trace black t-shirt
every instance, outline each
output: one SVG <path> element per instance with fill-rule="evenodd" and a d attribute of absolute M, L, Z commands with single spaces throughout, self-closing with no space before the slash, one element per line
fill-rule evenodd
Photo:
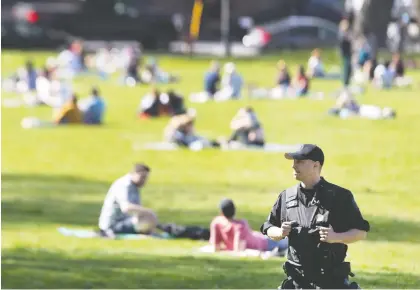
<path fill-rule="evenodd" d="M 308 206 L 310 202 L 311 202 L 313 198 L 315 193 L 315 189 L 307 189 L 300 186 L 300 190 L 298 190 L 298 199 L 306 206 Z"/>
<path fill-rule="evenodd" d="M 139 62 L 137 58 L 132 58 L 129 63 L 128 67 L 127 68 L 127 74 L 132 77 L 137 78 L 138 76 L 138 68 Z"/>
<path fill-rule="evenodd" d="M 336 232 L 344 232 L 353 229 L 358 229 L 366 231 L 370 230 L 369 223 L 363 217 L 352 193 L 348 190 L 328 182 L 323 177 L 314 190 L 305 190 L 302 191 L 300 185 L 298 191 L 298 197 L 300 200 L 304 199 L 305 203 L 311 201 L 313 196 L 311 198 L 307 197 L 317 191 L 317 199 L 322 199 L 328 195 L 332 195 L 331 222 Z M 267 221 L 261 226 L 261 232 L 265 235 L 269 227 L 274 226 L 280 227 L 282 223 L 281 216 L 286 213 L 286 207 L 283 201 L 285 198 L 286 191 L 281 192 L 273 206 Z M 308 194 L 302 193 L 306 191 Z"/>
<path fill-rule="evenodd" d="M 322 178 L 320 182 L 311 190 L 303 189 L 300 185 L 297 190 L 298 202 L 305 205 L 305 215 L 313 212 L 313 208 L 315 199 L 323 205 L 327 205 L 329 213 L 328 222 L 333 228 L 335 232 L 340 233 L 355 229 L 366 231 L 370 231 L 370 225 L 363 217 L 352 193 L 346 189 L 330 183 L 326 181 Z M 286 206 L 286 191 L 283 191 L 278 197 L 266 221 L 260 228 L 261 232 L 266 235 L 269 228 L 273 226 L 280 227 L 282 223 L 286 220 L 287 211 Z M 330 244 L 332 247 L 337 249 L 337 255 L 344 260 L 347 249 L 347 245 L 336 243 L 338 244 Z M 288 256 L 288 259 L 298 263 L 300 262 L 294 257 Z"/>
<path fill-rule="evenodd" d="M 399 78 L 400 77 L 404 76 L 405 68 L 404 70 L 404 65 L 402 60 L 399 60 L 396 65 L 396 74 Z"/>
<path fill-rule="evenodd" d="M 285 71 L 280 71 L 277 78 L 277 84 L 280 85 L 284 85 L 289 86 L 291 81 L 290 75 L 289 74 L 287 70 L 283 70 Z"/>
<path fill-rule="evenodd" d="M 310 208 L 315 205 L 313 205 L 315 192 L 316 192 L 315 188 L 313 189 L 306 189 L 301 186 L 299 186 L 298 194 L 298 198 L 299 202 L 303 204 L 305 207 L 305 214 L 307 222 L 308 223 L 304 225 L 306 226 L 310 226 L 310 221 L 313 213 L 313 209 Z"/>
<path fill-rule="evenodd" d="M 349 33 L 345 32 L 340 32 L 339 37 L 339 43 L 341 55 L 344 57 L 351 57 L 352 53 L 352 45 L 351 36 Z"/>

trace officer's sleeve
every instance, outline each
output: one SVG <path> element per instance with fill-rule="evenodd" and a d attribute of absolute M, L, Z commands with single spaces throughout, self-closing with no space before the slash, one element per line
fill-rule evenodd
<path fill-rule="evenodd" d="M 269 228 L 274 226 L 279 227 L 281 226 L 281 217 L 282 205 L 281 198 L 282 200 L 282 195 L 286 193 L 285 192 L 284 190 L 278 197 L 274 205 L 273 206 L 271 211 L 266 221 L 261 225 L 260 230 L 264 235 L 266 235 Z"/>
<path fill-rule="evenodd" d="M 354 198 L 353 194 L 349 191 L 345 196 L 342 205 L 342 209 L 347 225 L 349 229 L 357 229 L 362 230 L 367 232 L 370 230 L 370 226 L 368 221 L 364 219 L 360 210 Z"/>

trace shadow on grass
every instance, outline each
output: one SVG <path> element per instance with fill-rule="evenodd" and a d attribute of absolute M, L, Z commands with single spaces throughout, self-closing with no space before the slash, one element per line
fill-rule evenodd
<path fill-rule="evenodd" d="M 2 174 L 2 190 L 3 194 L 2 207 L 2 220 L 4 226 L 19 224 L 62 224 L 80 226 L 96 226 L 105 195 L 111 183 L 95 181 L 69 176 L 24 175 Z M 152 203 L 161 205 L 166 204 L 166 208 L 156 210 L 162 223 L 172 222 L 204 226 L 208 226 L 211 220 L 219 211 L 217 207 L 219 200 L 209 202 L 210 191 L 213 197 L 222 194 L 226 194 L 233 190 L 244 193 L 258 193 L 262 191 L 261 187 L 245 185 L 236 186 L 229 184 L 174 184 L 159 184 L 152 186 L 148 185 L 142 198 L 149 199 Z M 190 206 L 195 204 L 206 205 L 209 210 L 183 210 L 172 208 L 170 204 L 184 199 Z M 259 214 L 243 212 L 237 211 L 246 217 L 258 227 L 265 217 Z"/>
<path fill-rule="evenodd" d="M 2 258 L 2 288 L 162 288 L 201 288 L 218 288 L 275 289 L 284 277 L 278 261 L 266 261 L 255 259 L 215 259 L 207 257 L 196 257 L 190 256 L 178 257 L 143 255 L 107 255 L 83 256 L 76 253 L 71 256 L 58 252 L 29 248 L 3 249 Z M 356 272 L 358 282 L 365 288 L 401 288 L 415 287 L 420 277 L 406 273 L 371 273 Z"/>
<path fill-rule="evenodd" d="M 405 242 L 420 243 L 420 225 L 419 223 L 403 220 L 394 219 L 386 217 L 368 217 L 367 218 L 371 226 L 371 230 L 368 234 L 368 240 L 377 241 Z"/>
<path fill-rule="evenodd" d="M 3 225 L 29 223 L 39 224 L 46 223 L 85 225 L 91 224 L 98 219 L 98 214 L 101 208 L 101 204 L 93 201 L 83 201 L 86 195 L 99 194 L 104 196 L 110 184 L 104 182 L 87 180 L 78 177 L 66 176 L 31 175 L 19 174 L 2 174 L 2 219 Z"/>
<path fill-rule="evenodd" d="M 96 227 L 104 196 L 109 187 L 109 183 L 94 181 L 68 176 L 19 175 L 2 174 L 2 189 L 3 195 L 2 206 L 2 218 L 3 226 L 14 226 L 18 224 L 54 224 Z M 145 197 L 160 205 L 167 204 L 167 208 L 161 208 L 156 211 L 160 221 L 164 223 L 174 222 L 179 224 L 190 225 L 208 226 L 212 218 L 218 214 L 217 202 L 209 193 L 218 195 L 222 193 L 228 196 L 230 191 L 249 193 L 257 195 L 260 190 L 259 186 L 218 184 L 213 185 L 205 184 L 159 184 L 148 188 Z M 378 217 L 366 216 L 371 225 L 371 231 L 368 236 L 369 241 L 392 241 L 419 242 L 420 224 L 413 222 L 385 217 Z M 238 207 L 238 217 L 247 219 L 256 231 L 267 217 L 268 212 L 257 212 L 248 210 L 242 210 Z M 195 204 L 206 205 L 206 209 L 184 209 L 174 208 L 169 205 L 179 198 L 186 201 L 188 205 Z M 90 200 L 83 200 L 87 194 Z"/>

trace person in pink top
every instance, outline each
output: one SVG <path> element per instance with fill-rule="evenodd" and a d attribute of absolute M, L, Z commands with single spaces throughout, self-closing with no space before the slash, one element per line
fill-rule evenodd
<path fill-rule="evenodd" d="M 278 252 L 282 252 L 286 250 L 288 245 L 288 240 L 284 239 L 280 241 L 274 241 L 259 232 L 252 230 L 245 219 L 234 219 L 236 209 L 232 200 L 228 199 L 221 200 L 220 206 L 221 214 L 213 219 L 210 226 L 210 242 L 214 247 L 215 251 L 243 251 L 246 249 L 253 249 L 263 251 L 272 251 L 276 248 L 278 248 Z"/>

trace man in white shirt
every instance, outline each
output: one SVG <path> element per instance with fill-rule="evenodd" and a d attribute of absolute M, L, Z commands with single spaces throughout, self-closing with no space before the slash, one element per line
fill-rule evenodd
<path fill-rule="evenodd" d="M 157 222 L 156 214 L 150 209 L 146 208 L 141 205 L 141 201 L 139 189 L 143 187 L 146 183 L 151 169 L 147 165 L 141 164 L 136 164 L 131 172 L 116 180 L 111 186 L 105 198 L 99 219 L 99 227 L 103 235 L 110 237 L 114 237 L 114 235 L 123 233 L 128 234 L 133 234 L 137 233 L 150 234 L 156 228 Z"/>

